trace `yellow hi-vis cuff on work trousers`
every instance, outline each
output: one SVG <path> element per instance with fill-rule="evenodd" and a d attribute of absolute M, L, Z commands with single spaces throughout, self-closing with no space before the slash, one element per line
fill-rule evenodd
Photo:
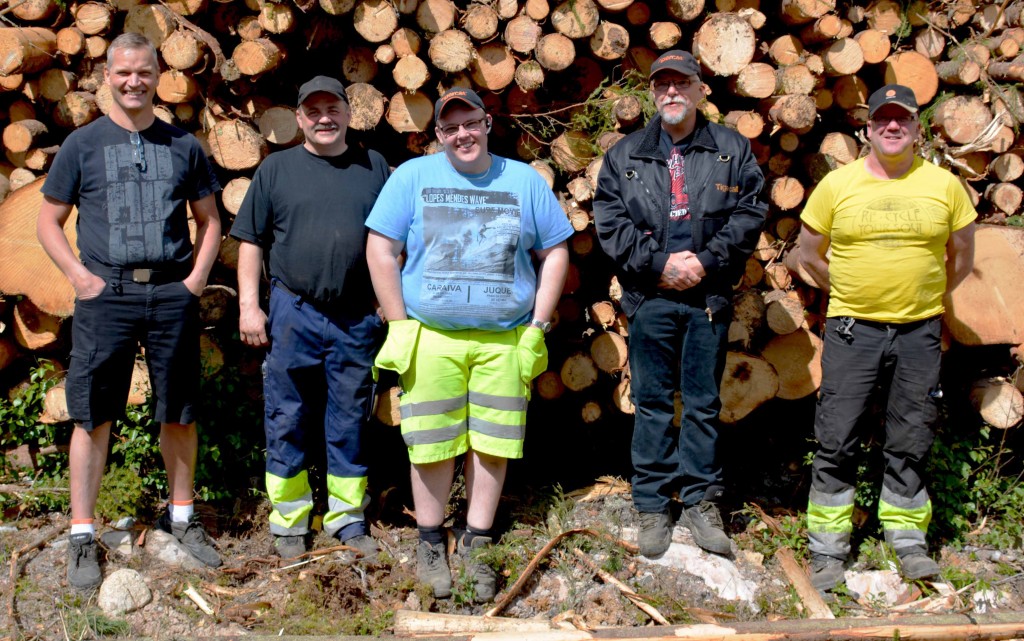
<path fill-rule="evenodd" d="M 328 500 L 328 510 L 323 520 L 324 531 L 332 537 L 342 528 L 352 523 L 365 520 L 364 511 L 369 502 L 369 498 L 366 494 L 367 481 L 366 477 L 339 477 L 328 474 L 327 478 Z"/>
<path fill-rule="evenodd" d="M 308 473 L 304 470 L 294 477 L 288 479 L 266 473 L 266 483 L 269 498 L 273 507 L 269 520 L 272 534 L 279 536 L 303 535 L 309 531 L 309 518 L 313 505 L 311 489 L 308 482 Z"/>

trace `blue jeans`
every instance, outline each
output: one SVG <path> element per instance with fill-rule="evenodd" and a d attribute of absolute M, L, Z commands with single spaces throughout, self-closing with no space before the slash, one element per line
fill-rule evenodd
<path fill-rule="evenodd" d="M 633 401 L 636 407 L 632 448 L 633 477 L 632 492 L 634 504 L 639 512 L 665 512 L 671 497 L 677 489 L 683 505 L 689 507 L 705 499 L 715 499 L 722 493 L 722 471 L 717 454 L 720 408 L 719 387 L 724 368 L 730 308 L 721 309 L 711 320 L 704 309 L 664 298 L 652 298 L 644 301 L 630 320 L 630 362 Z M 672 425 L 674 410 L 673 398 L 677 390 L 681 391 L 684 410 L 679 430 Z"/>

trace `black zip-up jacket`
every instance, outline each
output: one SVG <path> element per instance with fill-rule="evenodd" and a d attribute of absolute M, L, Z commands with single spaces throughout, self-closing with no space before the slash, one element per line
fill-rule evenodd
<path fill-rule="evenodd" d="M 769 207 L 760 197 L 764 184 L 764 177 L 752 154 L 749 141 L 735 131 L 707 121 L 699 115 L 691 143 L 684 153 L 684 167 L 691 219 L 693 248 L 707 274 L 702 281 L 707 293 L 707 310 L 713 314 L 729 306 L 732 285 L 738 281 L 748 258 L 755 248 Z M 627 315 L 631 316 L 644 299 L 658 294 L 658 283 L 669 256 L 667 251 L 670 199 L 670 182 L 666 159 L 660 148 L 661 118 L 656 115 L 643 130 L 632 133 L 610 148 L 604 158 L 594 199 L 594 216 L 600 244 L 618 267 L 623 294 L 621 304 Z"/>

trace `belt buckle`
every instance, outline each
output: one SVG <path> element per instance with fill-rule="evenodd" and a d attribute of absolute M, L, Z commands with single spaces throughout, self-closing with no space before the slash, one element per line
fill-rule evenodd
<path fill-rule="evenodd" d="M 146 268 L 141 268 L 132 270 L 132 281 L 138 283 L 149 283 L 152 276 L 152 269 Z"/>

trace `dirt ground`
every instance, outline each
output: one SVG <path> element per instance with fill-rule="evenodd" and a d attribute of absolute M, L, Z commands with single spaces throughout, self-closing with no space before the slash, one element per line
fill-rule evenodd
<path fill-rule="evenodd" d="M 150 605 L 120 617 L 105 616 L 98 607 L 96 595 L 77 594 L 66 584 L 65 516 L 55 515 L 4 524 L 0 547 L 4 563 L 0 639 L 75 639 L 146 636 L 156 638 L 251 634 L 393 634 L 396 610 L 481 615 L 490 607 L 472 603 L 472 592 L 457 566 L 452 599 L 436 600 L 415 579 L 415 533 L 410 515 L 397 504 L 371 523 L 382 550 L 373 564 L 356 560 L 353 553 L 336 549 L 289 566 L 271 554 L 265 504 L 239 501 L 232 516 L 203 513 L 226 561 L 219 570 L 186 571 L 151 559 L 144 544 L 127 557 L 109 549 L 105 555 L 104 576 L 121 567 L 139 570 L 154 595 Z M 557 489 L 503 498 L 504 534 L 488 560 L 501 571 L 499 602 L 536 553 L 557 534 L 574 527 L 593 531 L 565 538 L 545 556 L 519 593 L 501 611 L 503 617 L 556 619 L 583 628 L 650 625 L 652 620 L 586 564 L 585 558 L 636 591 L 672 624 L 802 618 L 804 607 L 773 554 L 776 545 L 799 543 L 776 534 L 750 511 L 726 514 L 736 553 L 728 559 L 742 578 L 757 587 L 748 601 L 722 599 L 702 577 L 678 567 L 656 565 L 629 552 L 627 543 L 636 541 L 636 517 L 624 481 L 603 478 L 598 484 L 567 495 Z M 949 577 L 949 588 L 929 583 L 915 583 L 893 604 L 873 595 L 839 594 L 830 600 L 836 616 L 880 616 L 898 612 L 962 612 L 974 609 L 1024 610 L 1024 552 L 1020 550 L 982 550 L 969 548 L 941 550 L 941 563 Z M 882 546 L 869 543 L 862 547 L 855 569 L 884 568 Z M 208 603 L 214 614 L 205 614 L 183 592 L 191 585 Z M 314 543 L 318 550 L 336 548 L 338 543 L 322 535 Z M 686 529 L 677 528 L 674 539 L 681 545 L 693 545 Z M 144 528 L 138 526 L 133 533 L 137 542 Z M 777 513 L 778 524 L 791 518 Z M 988 601 L 980 607 L 978 594 Z"/>

